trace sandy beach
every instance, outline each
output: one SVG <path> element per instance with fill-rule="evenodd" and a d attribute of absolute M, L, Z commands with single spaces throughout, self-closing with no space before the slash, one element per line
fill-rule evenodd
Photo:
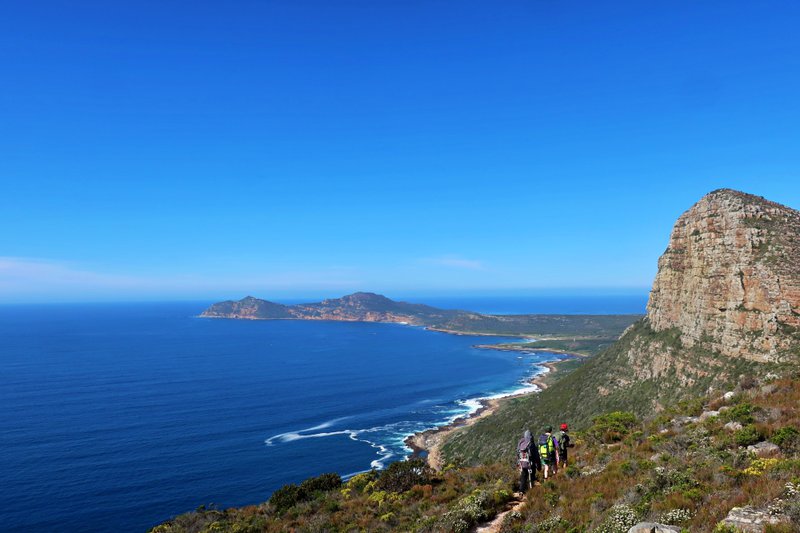
<path fill-rule="evenodd" d="M 536 365 L 548 368 L 548 372 L 537 374 L 528 383 L 536 386 L 536 389 L 499 398 L 489 398 L 481 400 L 481 407 L 473 413 L 456 419 L 447 425 L 414 434 L 405 440 L 406 445 L 413 450 L 412 457 L 418 456 L 427 451 L 427 462 L 434 470 L 441 470 L 444 465 L 442 464 L 441 447 L 447 437 L 454 432 L 462 428 L 470 426 L 479 420 L 492 414 L 507 400 L 528 394 L 537 393 L 547 387 L 544 378 L 557 370 L 557 365 L 560 361 L 539 363 Z"/>

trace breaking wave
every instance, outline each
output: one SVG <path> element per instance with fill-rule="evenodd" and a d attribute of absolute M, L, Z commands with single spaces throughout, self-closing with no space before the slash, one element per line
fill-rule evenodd
<path fill-rule="evenodd" d="M 336 428 L 340 423 L 353 417 L 339 417 L 308 428 L 279 433 L 268 438 L 263 442 L 269 447 L 308 439 L 325 438 L 345 436 L 353 441 L 366 444 L 375 450 L 376 458 L 369 463 L 370 468 L 349 473 L 342 476 L 346 480 L 358 474 L 374 469 L 380 470 L 386 467 L 390 459 L 398 457 L 405 460 L 413 451 L 405 443 L 406 439 L 414 434 L 452 424 L 457 420 L 472 416 L 484 406 L 486 400 L 503 398 L 523 393 L 540 391 L 539 387 L 530 381 L 535 377 L 550 371 L 546 366 L 541 366 L 542 360 L 536 360 L 533 364 L 533 372 L 511 388 L 479 397 L 457 400 L 448 406 L 440 404 L 441 400 L 419 400 L 414 407 L 422 407 L 424 412 L 438 420 L 436 423 L 406 420 L 364 428 Z M 369 414 L 369 418 L 390 414 L 408 413 L 408 406 L 397 406 Z M 420 412 L 411 409 L 416 415 Z"/>

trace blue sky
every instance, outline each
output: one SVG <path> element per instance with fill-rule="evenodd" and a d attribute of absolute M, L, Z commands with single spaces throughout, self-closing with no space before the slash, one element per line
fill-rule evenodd
<path fill-rule="evenodd" d="M 358 289 L 403 294 L 561 291 L 647 291 L 675 218 L 709 190 L 730 186 L 800 208 L 800 39 L 798 2 L 377 2 L 373 1 L 279 2 L 14 2 L 0 8 L 0 266 L 0 302 L 93 300 L 234 298 L 250 293 L 266 297 L 336 295 Z"/>

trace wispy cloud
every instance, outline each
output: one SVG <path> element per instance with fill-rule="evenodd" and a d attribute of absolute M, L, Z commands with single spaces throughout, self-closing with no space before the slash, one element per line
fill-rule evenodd
<path fill-rule="evenodd" d="M 71 263 L 39 259 L 12 257 L 0 257 L 0 290 L 12 289 L 19 290 L 31 285 L 45 285 L 110 287 L 133 286 L 139 285 L 143 280 L 135 277 L 97 272 L 85 269 Z"/>
<path fill-rule="evenodd" d="M 35 258 L 0 257 L 0 300 L 38 300 L 47 299 L 64 300 L 93 298 L 137 298 L 181 296 L 197 297 L 201 298 L 208 294 L 226 293 L 235 296 L 239 293 L 282 291 L 298 289 L 315 290 L 348 290 L 362 286 L 358 271 L 343 267 L 333 267 L 316 270 L 268 270 L 241 275 L 215 275 L 192 272 L 145 275 L 130 275 L 125 273 L 109 272 L 70 262 Z"/>
<path fill-rule="evenodd" d="M 435 257 L 422 259 L 422 262 L 435 265 L 464 270 L 473 270 L 477 271 L 486 270 L 486 266 L 481 260 L 470 259 L 454 255 L 444 255 Z"/>

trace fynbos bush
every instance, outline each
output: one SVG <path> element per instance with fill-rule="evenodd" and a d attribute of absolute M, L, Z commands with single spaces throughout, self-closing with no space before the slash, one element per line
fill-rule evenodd
<path fill-rule="evenodd" d="M 376 483 L 377 489 L 393 492 L 404 492 L 411 489 L 414 485 L 423 485 L 429 482 L 431 475 L 430 469 L 426 463 L 420 459 L 413 459 L 406 461 L 400 461 L 393 463 L 385 470 L 380 475 Z"/>

